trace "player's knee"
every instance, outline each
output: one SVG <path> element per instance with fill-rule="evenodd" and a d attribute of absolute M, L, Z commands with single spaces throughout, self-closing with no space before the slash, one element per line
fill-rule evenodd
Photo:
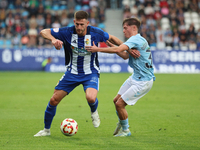
<path fill-rule="evenodd" d="M 96 99 L 96 97 L 88 96 L 86 96 L 86 98 L 89 104 L 90 103 L 94 103 Z"/>
<path fill-rule="evenodd" d="M 59 102 L 53 95 L 50 100 L 50 104 L 53 106 L 57 106 Z"/>
<path fill-rule="evenodd" d="M 122 109 L 125 107 L 124 103 L 122 99 L 119 99 L 116 103 L 115 101 L 115 106 L 117 110 Z"/>
<path fill-rule="evenodd" d="M 113 99 L 114 105 L 117 101 L 117 98 L 116 97 Z"/>

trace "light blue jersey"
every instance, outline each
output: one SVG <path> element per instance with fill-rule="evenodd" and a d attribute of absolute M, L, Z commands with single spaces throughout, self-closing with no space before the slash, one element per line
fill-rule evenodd
<path fill-rule="evenodd" d="M 154 81 L 155 80 L 153 64 L 152 59 L 151 51 L 149 46 L 148 43 L 145 38 L 144 38 L 139 34 L 136 35 L 131 37 L 124 43 L 122 43 L 126 45 L 130 48 L 128 49 L 136 48 L 140 53 L 141 54 L 139 58 L 133 58 L 130 54 L 129 57 L 129 61 L 128 63 L 130 67 L 134 69 L 134 74 L 133 72 L 132 78 L 138 81 L 148 81 L 152 79 L 152 77 Z"/>

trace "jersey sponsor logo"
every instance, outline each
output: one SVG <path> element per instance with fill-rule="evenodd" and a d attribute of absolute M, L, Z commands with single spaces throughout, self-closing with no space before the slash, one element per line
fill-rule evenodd
<path fill-rule="evenodd" d="M 82 56 L 91 55 L 91 52 L 88 52 L 86 49 L 82 48 L 81 49 L 73 46 L 71 46 L 72 51 L 79 56 Z"/>
<path fill-rule="evenodd" d="M 59 32 L 59 28 L 53 28 L 54 33 L 55 32 Z"/>

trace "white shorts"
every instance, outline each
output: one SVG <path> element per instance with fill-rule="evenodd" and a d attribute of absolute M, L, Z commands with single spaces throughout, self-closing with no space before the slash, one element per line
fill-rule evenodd
<path fill-rule="evenodd" d="M 120 88 L 118 94 L 121 95 L 121 96 L 125 103 L 129 105 L 133 105 L 142 97 L 149 92 L 153 85 L 153 79 L 149 81 L 139 81 L 133 80 L 131 76 L 123 83 L 123 84 Z"/>

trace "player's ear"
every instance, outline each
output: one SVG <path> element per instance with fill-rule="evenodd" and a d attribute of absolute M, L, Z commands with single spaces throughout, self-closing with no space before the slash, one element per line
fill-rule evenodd
<path fill-rule="evenodd" d="M 87 27 L 89 25 L 89 21 L 87 21 Z"/>
<path fill-rule="evenodd" d="M 133 30 L 137 30 L 137 26 L 135 25 L 132 26 Z"/>

